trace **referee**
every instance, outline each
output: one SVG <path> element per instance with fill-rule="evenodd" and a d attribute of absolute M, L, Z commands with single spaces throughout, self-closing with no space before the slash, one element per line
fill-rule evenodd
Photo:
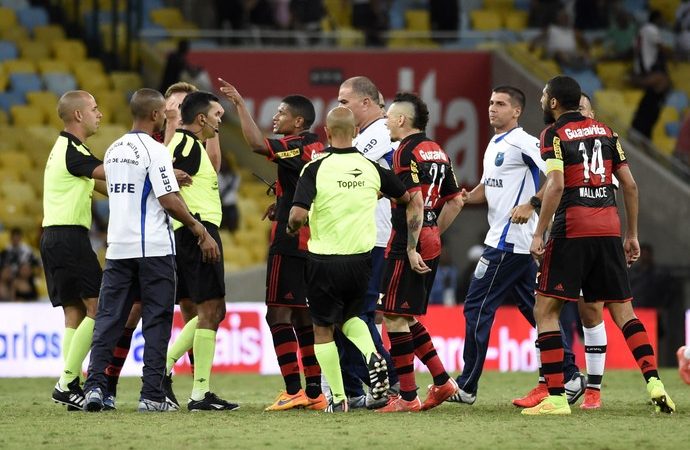
<path fill-rule="evenodd" d="M 97 132 L 102 115 L 93 96 L 85 91 L 68 91 L 58 101 L 57 112 L 64 126 L 49 155 L 44 172 L 43 219 L 43 232 L 40 243 L 40 252 L 44 267 L 50 300 L 54 307 L 62 307 L 65 320 L 65 330 L 62 344 L 64 363 L 64 369 L 52 395 L 53 401 L 71 408 L 82 408 L 85 399 L 78 381 L 82 363 L 91 345 L 102 273 L 97 257 L 91 246 L 88 233 L 92 223 L 91 204 L 92 193 L 96 184 L 94 179 L 105 180 L 105 174 L 102 162 L 94 156 L 85 144 L 86 140 Z M 105 192 L 105 186 L 101 183 L 99 191 Z"/>
<path fill-rule="evenodd" d="M 315 354 L 332 391 L 327 412 L 348 412 L 348 404 L 344 389 L 338 353 L 333 337 L 335 324 L 341 326 L 343 334 L 357 346 L 364 356 L 370 376 L 372 396 L 377 400 L 389 387 L 386 362 L 377 352 L 367 325 L 358 317 L 364 309 L 364 299 L 371 274 L 371 252 L 376 240 L 375 210 L 380 192 L 398 202 L 406 203 L 410 197 L 402 183 L 393 173 L 366 159 L 352 144 L 356 131 L 354 115 L 350 109 L 340 106 L 330 111 L 327 117 L 326 133 L 330 145 L 324 156 L 307 164 L 298 182 L 287 228 L 288 233 L 294 235 L 309 220 L 311 234 L 308 244 L 309 253 L 306 268 L 307 296 L 314 325 Z"/>

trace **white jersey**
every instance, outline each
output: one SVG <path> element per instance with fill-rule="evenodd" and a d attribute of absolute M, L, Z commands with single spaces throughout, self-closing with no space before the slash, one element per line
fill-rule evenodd
<path fill-rule="evenodd" d="M 489 246 L 504 251 L 523 254 L 528 254 L 538 217 L 535 212 L 526 224 L 513 224 L 510 220 L 511 210 L 517 205 L 527 203 L 539 189 L 540 173 L 545 173 L 545 163 L 541 158 L 538 139 L 528 134 L 519 126 L 507 132 L 496 135 L 491 139 L 484 155 L 482 180 L 488 205 L 488 220 L 490 227 L 484 243 Z"/>
<path fill-rule="evenodd" d="M 158 201 L 158 197 L 180 190 L 173 171 L 171 156 L 167 148 L 144 132 L 131 132 L 126 134 L 111 145 L 105 153 L 104 164 L 109 195 L 110 214 L 107 237 L 108 246 L 106 254 L 106 259 L 123 259 L 174 255 L 175 251 L 171 220 Z"/>
<path fill-rule="evenodd" d="M 394 149 L 399 143 L 391 143 L 389 131 L 385 124 L 386 120 L 381 117 L 360 131 L 353 141 L 353 145 L 368 159 L 377 163 L 382 167 L 390 169 L 392 164 L 392 157 Z M 376 247 L 386 247 L 390 236 L 392 227 L 391 222 L 391 211 L 390 200 L 384 198 L 379 199 L 375 213 L 377 230 Z"/>

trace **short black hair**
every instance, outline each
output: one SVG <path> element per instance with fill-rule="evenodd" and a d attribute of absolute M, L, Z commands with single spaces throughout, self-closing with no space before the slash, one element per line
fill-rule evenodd
<path fill-rule="evenodd" d="M 526 102 L 526 98 L 524 92 L 518 88 L 512 86 L 506 85 L 501 85 L 493 88 L 492 92 L 497 93 L 503 93 L 508 94 L 512 101 L 518 104 L 523 112 L 525 107 Z"/>
<path fill-rule="evenodd" d="M 576 110 L 579 108 L 579 104 L 582 93 L 580 86 L 576 80 L 571 77 L 558 75 L 547 82 L 546 91 L 549 97 L 557 100 L 561 106 L 563 108 L 567 110 Z"/>
<path fill-rule="evenodd" d="M 163 95 L 159 92 L 153 89 L 147 88 L 140 88 L 132 96 L 130 100 L 130 109 L 134 119 L 146 119 L 155 110 L 161 107 L 165 102 Z"/>
<path fill-rule="evenodd" d="M 206 114 L 210 110 L 211 102 L 219 102 L 219 99 L 214 94 L 204 91 L 196 91 L 188 94 L 185 98 L 180 106 L 180 111 L 182 119 L 182 123 L 186 125 L 192 124 L 198 114 Z"/>
<path fill-rule="evenodd" d="M 313 124 L 315 120 L 315 109 L 312 102 L 305 96 L 294 94 L 296 95 L 289 95 L 282 99 L 282 103 L 285 103 L 289 108 L 291 112 L 294 116 L 302 117 L 304 121 L 304 128 L 308 130 Z"/>
<path fill-rule="evenodd" d="M 425 130 L 429 119 L 429 112 L 426 104 L 417 94 L 406 92 L 398 92 L 394 98 L 393 103 L 405 102 L 413 104 L 414 110 L 414 117 L 412 127 L 421 130 Z"/>
<path fill-rule="evenodd" d="M 648 19 L 650 23 L 653 23 L 661 19 L 662 19 L 662 14 L 660 10 L 656 9 L 652 9 L 649 14 L 649 15 Z"/>

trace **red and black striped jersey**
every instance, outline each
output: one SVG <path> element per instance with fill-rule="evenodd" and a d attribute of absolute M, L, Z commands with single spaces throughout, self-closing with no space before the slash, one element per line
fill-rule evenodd
<path fill-rule="evenodd" d="M 300 229 L 299 239 L 287 235 L 286 230 L 289 214 L 299 177 L 302 169 L 307 162 L 311 161 L 315 154 L 322 152 L 324 147 L 315 133 L 303 132 L 297 135 L 286 136 L 280 139 L 265 139 L 265 145 L 270 154 L 267 159 L 277 164 L 276 201 L 275 219 L 272 229 L 269 253 L 296 256 L 302 256 L 306 255 L 309 232 L 308 226 Z"/>
<path fill-rule="evenodd" d="M 455 177 L 451 160 L 442 148 L 423 133 L 418 133 L 409 136 L 402 140 L 398 148 L 393 155 L 393 169 L 395 173 L 403 182 L 408 192 L 412 193 L 416 192 L 421 195 L 424 203 L 424 211 L 423 224 L 418 243 L 418 250 L 423 259 L 428 260 L 439 256 L 441 251 L 440 235 L 437 226 L 437 218 L 446 200 L 458 195 L 460 191 Z M 406 206 L 392 203 L 392 225 L 393 229 L 388 247 L 388 254 L 394 258 L 400 258 L 406 256 L 407 236 L 407 229 Z"/>
<path fill-rule="evenodd" d="M 542 132 L 540 139 L 541 155 L 544 160 L 555 159 L 563 161 L 564 181 L 564 190 L 561 201 L 557 209 L 551 231 L 551 236 L 573 238 L 580 237 L 621 236 L 620 222 L 615 199 L 615 189 L 612 175 L 621 167 L 627 164 L 626 158 L 616 133 L 603 123 L 584 117 L 578 111 L 562 114 L 557 121 Z"/>

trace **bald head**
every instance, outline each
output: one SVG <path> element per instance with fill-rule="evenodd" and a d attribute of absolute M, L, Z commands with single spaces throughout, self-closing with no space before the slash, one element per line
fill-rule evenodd
<path fill-rule="evenodd" d="M 58 115 L 62 121 L 66 123 L 75 121 L 76 120 L 74 112 L 84 110 L 93 99 L 95 101 L 90 93 L 82 90 L 75 90 L 73 91 L 69 91 L 61 96 L 58 102 L 57 109 Z"/>
<path fill-rule="evenodd" d="M 149 88 L 143 88 L 136 91 L 133 95 L 130 101 L 130 108 L 134 120 L 141 120 L 150 118 L 153 112 L 161 109 L 165 104 L 165 97 L 159 92 Z"/>
<path fill-rule="evenodd" d="M 355 135 L 355 120 L 353 112 L 349 108 L 342 106 L 338 106 L 330 111 L 327 116 L 326 125 L 327 130 L 331 138 L 339 138 L 352 139 Z"/>

